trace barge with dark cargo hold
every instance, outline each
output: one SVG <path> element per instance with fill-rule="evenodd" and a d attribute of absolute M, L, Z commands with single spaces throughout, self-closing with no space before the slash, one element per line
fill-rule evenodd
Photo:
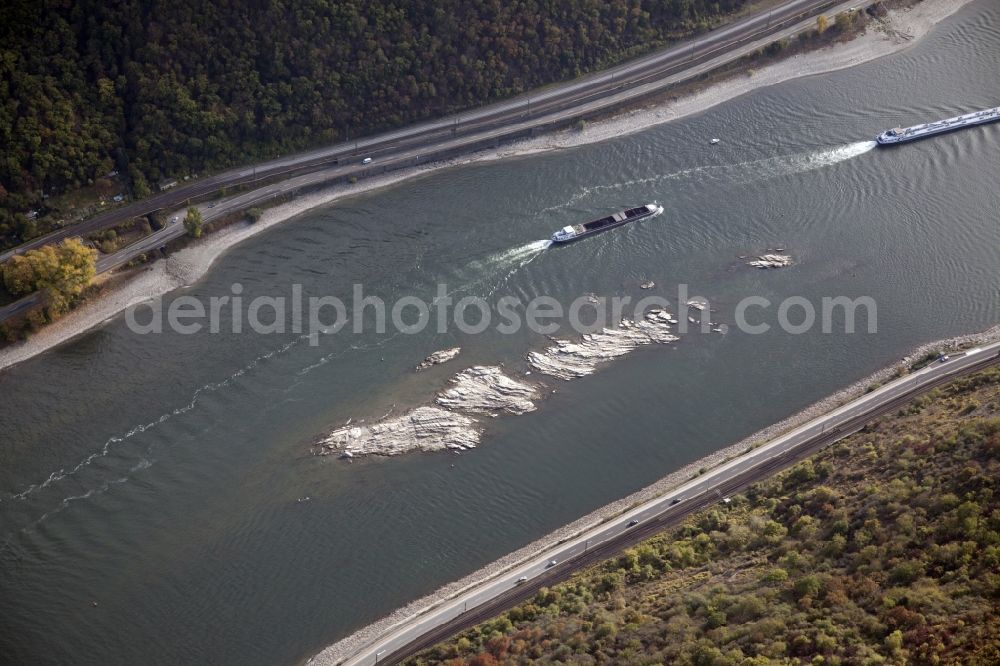
<path fill-rule="evenodd" d="M 934 122 L 917 125 L 906 128 L 894 128 L 881 133 L 875 138 L 879 145 L 890 145 L 908 142 L 967 127 L 984 124 L 1000 120 L 1000 106 Z"/>
<path fill-rule="evenodd" d="M 663 207 L 654 203 L 631 208 L 587 223 L 567 226 L 552 235 L 551 240 L 555 243 L 564 243 L 577 240 L 631 222 L 655 216 L 663 211 Z"/>

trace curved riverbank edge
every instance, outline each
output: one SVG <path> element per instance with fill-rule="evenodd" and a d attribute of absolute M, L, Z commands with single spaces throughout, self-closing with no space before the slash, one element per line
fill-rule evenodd
<path fill-rule="evenodd" d="M 378 621 L 363 628 L 324 649 L 304 662 L 316 666 L 335 666 L 398 626 L 475 587 L 515 567 L 560 543 L 571 539 L 641 504 L 668 493 L 708 469 L 721 465 L 866 393 L 872 385 L 886 382 L 932 352 L 964 348 L 1000 341 L 1000 323 L 985 331 L 926 343 L 915 348 L 899 361 L 883 368 L 820 400 L 781 421 L 766 427 L 739 441 L 689 464 L 632 494 L 606 505 L 556 530 L 448 585 L 399 609 Z"/>
<path fill-rule="evenodd" d="M 439 162 L 401 170 L 346 186 L 332 186 L 267 210 L 256 224 L 229 227 L 142 270 L 122 283 L 108 288 L 97 297 L 22 342 L 0 350 L 0 370 L 31 358 L 106 322 L 130 306 L 193 284 L 202 277 L 216 260 L 232 247 L 276 225 L 294 218 L 312 209 L 348 197 L 390 186 L 439 169 L 595 143 L 640 131 L 705 110 L 755 90 L 797 78 L 836 71 L 892 54 L 913 45 L 936 25 L 973 0 L 922 0 L 910 8 L 890 11 L 884 22 L 872 23 L 866 32 L 850 41 L 802 54 L 762 68 L 746 76 L 735 76 L 711 85 L 705 89 L 668 102 L 648 105 L 591 123 L 583 131 L 566 130 Z"/>

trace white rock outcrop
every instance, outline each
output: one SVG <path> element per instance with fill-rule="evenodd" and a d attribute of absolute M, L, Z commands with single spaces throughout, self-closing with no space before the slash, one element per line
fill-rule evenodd
<path fill-rule="evenodd" d="M 316 452 L 321 455 L 339 455 L 343 457 L 352 457 L 358 455 L 395 455 L 415 450 L 428 451 L 438 451 L 447 449 L 460 450 L 474 448 L 480 442 L 481 430 L 476 421 L 471 417 L 433 406 L 421 406 L 398 417 L 385 419 L 374 423 L 345 426 L 333 431 L 318 443 Z"/>
<path fill-rule="evenodd" d="M 777 254 L 764 254 L 759 256 L 754 260 L 748 261 L 746 265 L 761 269 L 778 268 L 791 266 L 793 262 L 791 255 Z"/>
<path fill-rule="evenodd" d="M 443 407 L 471 412 L 495 414 L 502 411 L 512 414 L 522 414 L 536 409 L 534 402 L 538 397 L 538 390 L 534 385 L 518 381 L 506 375 L 499 366 L 473 366 L 451 377 L 451 387 L 439 393 L 436 399 L 437 404 Z"/>
<path fill-rule="evenodd" d="M 568 380 L 592 374 L 601 364 L 629 353 L 640 346 L 651 344 L 667 344 L 680 339 L 670 331 L 670 325 L 677 320 L 664 310 L 652 310 L 639 323 L 625 318 L 618 328 L 605 329 L 600 332 L 585 335 L 577 342 L 566 340 L 556 340 L 554 345 L 541 352 L 529 352 L 527 359 L 530 365 L 538 371 L 561 379 Z"/>
<path fill-rule="evenodd" d="M 540 386 L 508 376 L 501 366 L 472 366 L 452 376 L 450 385 L 435 396 L 435 404 L 419 406 L 399 416 L 387 417 L 372 423 L 341 426 L 319 441 L 315 450 L 318 455 L 337 455 L 346 459 L 362 455 L 395 455 L 412 451 L 464 450 L 478 446 L 483 430 L 474 415 L 523 414 L 534 410 L 541 395 Z M 591 374 L 603 363 L 624 355 L 643 345 L 671 343 L 677 340 L 670 327 L 678 322 L 676 317 L 663 309 L 652 309 L 639 322 L 623 318 L 619 326 L 583 336 L 579 341 L 559 340 L 542 352 L 530 352 L 527 357 L 530 365 L 540 372 L 566 380 Z M 424 362 L 433 365 L 458 355 L 459 347 L 433 354 Z"/>
<path fill-rule="evenodd" d="M 455 347 L 434 352 L 423 360 L 416 368 L 417 371 L 422 370 L 444 363 L 453 359 L 461 352 L 461 347 Z"/>

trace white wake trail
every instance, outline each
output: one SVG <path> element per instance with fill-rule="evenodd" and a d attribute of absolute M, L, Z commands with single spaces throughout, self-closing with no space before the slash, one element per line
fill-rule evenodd
<path fill-rule="evenodd" d="M 868 152 L 877 146 L 876 141 L 861 141 L 829 149 L 816 151 L 804 154 L 794 155 L 787 159 L 787 173 L 801 173 L 829 166 L 849 160 Z M 776 175 L 785 175 L 783 172 Z"/>
<path fill-rule="evenodd" d="M 872 150 L 878 145 L 875 141 L 861 141 L 830 148 L 820 149 L 807 152 L 755 160 L 737 164 L 714 167 L 707 167 L 700 170 L 702 174 L 716 180 L 723 180 L 743 184 L 816 170 L 855 158 Z"/>
<path fill-rule="evenodd" d="M 584 186 L 567 201 L 544 209 L 542 213 L 553 212 L 573 207 L 577 203 L 595 198 L 607 198 L 608 194 L 635 186 L 663 184 L 670 181 L 723 180 L 743 184 L 820 169 L 854 158 L 870 151 L 878 145 L 875 141 L 862 141 L 801 153 L 771 157 L 732 164 L 696 166 L 664 174 L 658 174 L 614 183 Z"/>
<path fill-rule="evenodd" d="M 552 240 L 538 240 L 517 247 L 494 253 L 483 259 L 471 262 L 456 272 L 457 286 L 448 291 L 448 296 L 460 292 L 467 292 L 487 283 L 492 283 L 485 297 L 491 296 L 497 288 L 516 272 L 531 262 L 552 245 Z"/>

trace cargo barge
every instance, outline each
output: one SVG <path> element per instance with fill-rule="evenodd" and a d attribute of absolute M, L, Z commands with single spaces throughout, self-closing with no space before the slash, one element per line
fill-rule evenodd
<path fill-rule="evenodd" d="M 564 243 L 576 240 L 623 225 L 627 223 L 654 216 L 662 212 L 664 207 L 654 203 L 631 208 L 613 214 L 603 218 L 582 224 L 566 226 L 552 235 L 551 240 L 555 243 Z"/>
<path fill-rule="evenodd" d="M 876 136 L 877 143 L 881 145 L 890 145 L 908 142 L 963 128 L 983 124 L 1000 120 L 1000 107 L 996 107 L 930 123 L 921 124 L 906 128 L 896 128 L 888 130 Z"/>

